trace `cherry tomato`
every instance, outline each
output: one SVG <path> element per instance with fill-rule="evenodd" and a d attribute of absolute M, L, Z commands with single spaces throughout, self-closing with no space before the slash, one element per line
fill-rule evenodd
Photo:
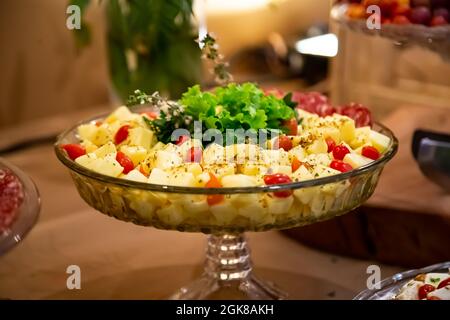
<path fill-rule="evenodd" d="M 95 126 L 98 127 L 102 125 L 104 123 L 101 121 L 95 121 Z"/>
<path fill-rule="evenodd" d="M 266 175 L 264 177 L 264 182 L 268 185 L 275 185 L 282 184 L 291 183 L 292 181 L 289 176 L 285 175 L 286 174 L 276 173 L 278 174 L 274 174 Z M 286 190 L 282 191 L 278 191 L 273 193 L 275 197 L 284 198 L 288 197 L 292 195 L 292 190 Z"/>
<path fill-rule="evenodd" d="M 123 168 L 123 173 L 126 174 L 132 170 L 134 169 L 134 165 L 132 161 L 127 155 L 120 151 L 116 153 L 116 159 Z"/>
<path fill-rule="evenodd" d="M 159 114 L 157 112 L 151 111 L 146 111 L 148 112 L 143 112 L 140 114 L 146 116 L 151 119 L 155 119 L 159 117 Z"/>
<path fill-rule="evenodd" d="M 429 284 L 425 284 L 420 287 L 419 286 L 418 295 L 419 299 L 426 299 L 428 293 L 434 291 L 435 289 L 435 287 Z"/>
<path fill-rule="evenodd" d="M 130 126 L 128 125 L 122 125 L 124 126 L 120 127 L 116 133 L 114 138 L 115 144 L 119 144 L 124 141 L 128 137 L 129 133 L 129 130 Z"/>
<path fill-rule="evenodd" d="M 378 150 L 374 147 L 370 146 L 364 146 L 361 153 L 362 155 L 373 160 L 377 160 L 380 156 L 380 154 Z"/>
<path fill-rule="evenodd" d="M 330 168 L 337 170 L 341 172 L 347 172 L 352 170 L 354 168 L 349 164 L 339 160 L 333 160 L 330 164 Z"/>
<path fill-rule="evenodd" d="M 293 157 L 295 158 L 293 159 L 291 164 L 292 172 L 294 172 L 298 169 L 299 169 L 302 164 L 302 163 L 297 157 Z"/>
<path fill-rule="evenodd" d="M 274 140 L 274 149 L 278 149 L 281 148 L 287 151 L 291 150 L 293 146 L 292 142 L 290 138 L 286 136 L 280 136 Z"/>
<path fill-rule="evenodd" d="M 212 195 L 207 195 L 207 203 L 211 206 L 219 203 L 223 201 L 224 199 L 224 195 L 220 194 L 210 194 Z M 220 188 L 223 186 L 222 185 L 218 179 L 214 174 L 210 173 L 209 172 L 210 178 L 210 180 L 206 183 L 205 187 L 208 188 Z"/>
<path fill-rule="evenodd" d="M 450 277 L 446 279 L 442 281 L 441 281 L 437 288 L 440 289 L 442 288 L 450 285 Z"/>
<path fill-rule="evenodd" d="M 335 141 L 330 137 L 327 137 L 325 140 L 327 144 L 328 148 L 327 153 L 332 152 L 336 145 Z"/>
<path fill-rule="evenodd" d="M 200 147 L 191 147 L 188 151 L 186 155 L 185 160 L 187 162 L 200 162 L 202 158 L 202 148 Z"/>
<path fill-rule="evenodd" d="M 298 131 L 298 124 L 296 119 L 295 118 L 291 118 L 293 119 L 283 121 L 283 122 L 282 126 L 288 130 L 287 133 L 287 135 L 291 135 L 292 136 L 297 135 Z"/>
<path fill-rule="evenodd" d="M 185 135 L 180 135 L 175 144 L 178 145 L 182 145 L 182 144 L 190 139 L 189 136 Z"/>
<path fill-rule="evenodd" d="M 349 149 L 346 146 L 342 145 L 338 145 L 333 148 L 333 157 L 338 160 L 343 160 L 346 154 L 350 153 Z"/>
<path fill-rule="evenodd" d="M 65 145 L 61 145 L 61 148 L 65 150 L 67 153 L 70 159 L 74 160 L 79 157 L 86 154 L 86 150 L 85 149 L 82 145 L 78 144 L 63 144 Z"/>

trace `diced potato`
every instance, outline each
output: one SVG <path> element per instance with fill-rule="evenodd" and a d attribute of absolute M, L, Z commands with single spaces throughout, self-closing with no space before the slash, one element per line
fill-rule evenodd
<path fill-rule="evenodd" d="M 320 192 L 318 188 L 316 187 L 305 187 L 307 188 L 302 188 L 294 190 L 294 195 L 301 203 L 306 205 L 310 203 L 316 193 Z"/>
<path fill-rule="evenodd" d="M 134 210 L 135 210 L 138 215 L 143 218 L 149 220 L 151 220 L 155 211 L 156 207 L 152 202 L 146 199 L 137 198 L 130 201 L 130 207 Z"/>
<path fill-rule="evenodd" d="M 218 224 L 228 224 L 232 222 L 235 217 L 236 219 L 237 213 L 237 209 L 232 205 L 230 201 L 224 201 L 220 203 L 210 206 L 210 210 L 213 215 L 217 221 Z"/>
<path fill-rule="evenodd" d="M 89 140 L 83 140 L 81 143 L 81 145 L 85 147 L 86 152 L 89 153 L 93 152 L 99 148 Z"/>
<path fill-rule="evenodd" d="M 256 161 L 260 160 L 260 148 L 258 145 L 254 144 L 236 144 L 234 150 L 236 154 L 234 158 L 237 165 L 238 164 L 244 164 L 247 162 L 252 161 Z"/>
<path fill-rule="evenodd" d="M 231 175 L 234 175 L 236 171 L 236 165 L 234 164 L 216 164 L 214 165 L 206 165 L 202 168 L 204 168 L 204 172 L 209 172 L 213 173 L 216 177 L 220 179 L 220 178 Z"/>
<path fill-rule="evenodd" d="M 135 166 L 136 166 L 141 162 L 145 160 L 147 156 L 147 151 L 144 147 L 138 146 L 130 146 L 124 145 L 120 147 L 120 151 L 122 152 L 130 158 Z"/>
<path fill-rule="evenodd" d="M 281 165 L 273 165 L 269 167 L 268 171 L 274 173 L 278 173 L 285 174 L 289 176 L 292 174 L 292 168 L 291 166 Z"/>
<path fill-rule="evenodd" d="M 343 160 L 345 162 L 349 164 L 354 168 L 357 168 L 365 165 L 373 161 L 373 160 L 370 159 L 356 153 L 350 153 L 346 154 Z"/>
<path fill-rule="evenodd" d="M 77 132 L 78 130 L 78 135 L 80 139 L 80 140 L 84 141 L 85 140 L 93 141 L 97 132 L 98 128 L 94 123 L 89 123 L 87 124 L 83 124 L 79 126 L 78 127 Z"/>
<path fill-rule="evenodd" d="M 321 135 L 324 139 L 329 138 L 333 139 L 336 142 L 334 143 L 339 143 L 341 139 L 340 135 L 340 131 L 338 128 L 334 127 L 330 127 L 326 126 L 327 127 L 320 127 L 315 130 L 315 132 L 319 135 Z"/>
<path fill-rule="evenodd" d="M 196 181 L 197 187 L 205 187 L 206 183 L 210 180 L 210 175 L 206 172 L 204 172 L 196 176 Z"/>
<path fill-rule="evenodd" d="M 160 219 L 160 220 L 169 225 L 174 226 L 178 225 L 183 222 L 186 216 L 183 209 L 180 205 L 176 204 L 172 204 L 168 206 L 166 206 L 156 211 L 157 214 Z"/>
<path fill-rule="evenodd" d="M 169 183 L 169 174 L 168 174 L 164 171 L 158 168 L 153 168 L 148 178 L 148 182 L 153 184 L 168 185 Z"/>
<path fill-rule="evenodd" d="M 124 176 L 125 179 L 133 181 L 142 182 L 147 182 L 148 178 L 142 174 L 139 170 L 133 169 L 125 175 Z"/>
<path fill-rule="evenodd" d="M 171 168 L 166 170 L 169 175 L 176 175 L 182 173 L 191 173 L 195 176 L 196 176 L 202 173 L 202 167 L 197 163 L 185 163 L 181 165 L 180 166 Z"/>
<path fill-rule="evenodd" d="M 261 153 L 261 162 L 265 163 L 267 166 L 272 165 L 290 165 L 290 161 L 288 151 L 287 153 L 284 149 L 270 150 L 272 149 L 268 150 L 262 150 Z"/>
<path fill-rule="evenodd" d="M 238 214 L 249 219 L 250 219 L 251 222 L 257 222 L 261 221 L 268 211 L 267 210 L 267 205 L 265 204 L 265 200 L 263 200 L 261 196 L 259 200 L 257 196 L 254 201 L 245 203 L 240 206 L 238 206 Z"/>
<path fill-rule="evenodd" d="M 117 151 L 115 146 L 112 142 L 108 142 L 108 143 L 99 148 L 94 151 L 94 154 L 99 158 L 103 158 L 107 156 L 107 155 L 116 154 Z"/>
<path fill-rule="evenodd" d="M 241 174 L 235 174 L 231 175 L 228 175 L 223 177 L 221 181 L 224 188 L 225 187 L 242 187 L 255 186 L 257 185 L 256 181 L 254 177 Z"/>
<path fill-rule="evenodd" d="M 314 179 L 314 175 L 311 173 L 309 171 L 306 167 L 302 165 L 292 174 L 292 179 L 297 182 L 300 181 L 302 181 Z"/>
<path fill-rule="evenodd" d="M 97 130 L 96 130 L 94 135 L 89 140 L 98 146 L 101 146 L 111 141 L 112 141 L 113 136 L 106 126 L 104 125 L 99 126 L 101 127 L 96 127 Z"/>
<path fill-rule="evenodd" d="M 331 162 L 330 155 L 327 153 L 322 153 L 320 154 L 312 154 L 306 157 L 306 158 L 302 161 L 307 163 L 313 167 L 317 165 L 329 166 L 329 165 Z"/>
<path fill-rule="evenodd" d="M 340 134 L 341 140 L 345 141 L 347 144 L 355 139 L 355 124 L 353 120 L 349 118 L 346 118 L 349 120 L 344 121 L 340 129 Z"/>
<path fill-rule="evenodd" d="M 129 108 L 125 106 L 122 106 L 118 108 L 106 118 L 104 122 L 108 123 L 112 123 L 116 121 L 120 121 L 122 122 L 126 121 L 131 120 L 133 119 L 133 115 L 130 111 Z"/>
<path fill-rule="evenodd" d="M 75 162 L 87 168 L 90 168 L 92 163 L 97 159 L 97 156 L 93 153 L 89 153 L 75 159 Z"/>
<path fill-rule="evenodd" d="M 302 146 L 299 145 L 293 148 L 288 152 L 291 157 L 291 162 L 294 156 L 299 160 L 301 161 L 302 160 L 306 157 L 306 153 Z"/>
<path fill-rule="evenodd" d="M 206 197 L 203 196 L 203 199 L 201 200 L 190 199 L 190 201 L 186 201 L 183 205 L 184 208 L 187 213 L 191 215 L 194 215 L 208 212 L 209 210 L 209 206 L 206 200 Z"/>
<path fill-rule="evenodd" d="M 112 157 L 107 157 L 103 158 L 98 158 L 91 163 L 89 167 L 93 170 L 99 173 L 110 176 L 117 177 L 122 173 L 123 169 L 123 167 Z"/>
<path fill-rule="evenodd" d="M 182 158 L 177 154 L 172 152 L 163 151 L 161 150 L 156 152 L 156 158 L 153 165 L 158 168 L 163 169 L 163 170 L 179 166 L 184 163 L 183 162 Z"/>
<path fill-rule="evenodd" d="M 323 138 L 317 138 L 312 144 L 307 147 L 307 152 L 310 154 L 314 154 L 327 153 L 328 148 L 327 144 Z"/>
<path fill-rule="evenodd" d="M 336 170 L 324 165 L 320 164 L 319 164 L 314 167 L 313 174 L 314 175 L 318 177 L 324 177 L 338 174 L 342 173 L 340 171 Z"/>
<path fill-rule="evenodd" d="M 166 146 L 165 144 L 161 142 L 157 142 L 151 149 L 151 151 L 156 151 L 161 150 Z"/>
<path fill-rule="evenodd" d="M 384 135 L 373 130 L 371 130 L 370 133 L 370 140 L 373 146 L 381 153 L 385 151 L 388 147 L 390 143 L 390 138 Z"/>
<path fill-rule="evenodd" d="M 239 165 L 238 166 L 238 172 L 239 172 L 246 175 L 254 176 L 258 175 L 262 175 L 266 173 L 268 169 L 267 167 L 261 164 L 253 162 L 247 162 L 247 163 Z"/>
<path fill-rule="evenodd" d="M 291 207 L 293 203 L 294 198 L 291 196 L 285 198 L 271 197 L 267 196 L 267 200 L 268 210 L 269 214 L 287 214 Z"/>
<path fill-rule="evenodd" d="M 185 156 L 189 150 L 193 147 L 202 148 L 202 143 L 200 140 L 196 139 L 192 139 L 185 141 L 185 142 L 178 146 L 178 151 L 181 157 L 185 157 Z"/>
<path fill-rule="evenodd" d="M 175 186 L 191 187 L 195 187 L 196 186 L 196 182 L 195 178 L 193 174 L 189 172 L 183 172 L 185 173 L 180 173 L 172 175 L 169 176 L 169 184 Z"/>
<path fill-rule="evenodd" d="M 204 149 L 203 154 L 202 160 L 204 164 L 208 165 L 215 164 L 222 164 L 226 163 L 225 152 L 225 148 L 219 144 L 213 143 L 209 145 Z"/>
<path fill-rule="evenodd" d="M 148 150 L 150 150 L 152 145 L 153 145 L 153 132 L 145 128 L 141 127 L 136 127 L 138 128 L 133 128 L 129 130 L 129 144 L 132 146 L 139 146 L 143 147 Z"/>

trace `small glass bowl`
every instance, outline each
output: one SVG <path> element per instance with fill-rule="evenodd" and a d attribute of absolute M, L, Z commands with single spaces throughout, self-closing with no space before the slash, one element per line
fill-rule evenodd
<path fill-rule="evenodd" d="M 15 220 L 10 227 L 0 234 L 0 255 L 2 255 L 21 242 L 37 221 L 40 210 L 40 199 L 38 191 L 32 180 L 21 170 L 4 159 L 0 157 L 0 169 L 5 168 L 10 169 L 19 179 L 22 185 L 24 196 L 23 201 L 18 210 Z"/>
<path fill-rule="evenodd" d="M 383 280 L 379 283 L 374 286 L 380 289 L 367 289 L 359 293 L 353 300 L 390 300 L 394 299 L 399 292 L 403 285 L 415 278 L 418 274 L 433 273 L 448 273 L 450 266 L 450 261 L 436 264 L 424 268 L 418 269 L 409 270 L 404 272 L 398 273 L 390 277 Z"/>

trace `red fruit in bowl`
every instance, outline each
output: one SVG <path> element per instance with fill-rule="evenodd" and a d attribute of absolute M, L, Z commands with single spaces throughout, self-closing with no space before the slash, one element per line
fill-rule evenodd
<path fill-rule="evenodd" d="M 431 12 L 429 8 L 424 6 L 420 6 L 412 9 L 409 18 L 412 23 L 419 24 L 428 25 L 431 19 Z"/>
<path fill-rule="evenodd" d="M 441 16 L 442 17 L 448 22 L 450 21 L 450 14 L 448 9 L 441 7 L 442 8 L 438 8 L 433 11 L 433 17 L 437 17 Z M 450 2 L 449 3 L 450 5 Z"/>
<path fill-rule="evenodd" d="M 406 16 L 402 15 L 398 15 L 394 17 L 392 21 L 394 24 L 403 25 L 407 24 L 411 24 L 411 22 Z"/>
<path fill-rule="evenodd" d="M 406 16 L 410 14 L 411 8 L 408 4 L 398 4 L 393 11 L 393 16 L 395 20 L 395 16 L 401 15 Z"/>
<path fill-rule="evenodd" d="M 414 7 L 425 6 L 430 7 L 431 5 L 431 1 L 429 0 L 412 0 L 411 2 L 411 6 Z"/>
<path fill-rule="evenodd" d="M 430 26 L 438 26 L 447 25 L 448 23 L 448 22 L 444 17 L 440 16 L 435 16 L 437 17 L 433 17 L 430 23 Z"/>

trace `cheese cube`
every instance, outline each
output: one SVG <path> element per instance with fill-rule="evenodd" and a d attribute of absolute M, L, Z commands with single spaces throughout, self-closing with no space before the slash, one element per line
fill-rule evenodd
<path fill-rule="evenodd" d="M 133 128 L 129 130 L 129 144 L 133 146 L 139 146 L 143 147 L 148 150 L 150 150 L 152 145 L 153 145 L 153 132 L 145 128 L 141 127 L 136 127 L 138 128 Z"/>
<path fill-rule="evenodd" d="M 164 151 L 161 150 L 156 152 L 155 159 L 153 166 L 164 170 L 167 169 L 179 166 L 184 163 L 183 162 L 182 158 L 176 153 Z"/>
<path fill-rule="evenodd" d="M 357 168 L 368 164 L 374 160 L 372 160 L 356 153 L 349 153 L 347 154 L 346 154 L 343 160 L 345 162 L 349 164 L 354 168 Z"/>
<path fill-rule="evenodd" d="M 168 174 L 164 171 L 158 168 L 153 168 L 149 176 L 147 181 L 150 183 L 154 184 L 167 185 L 169 184 L 169 174 Z"/>
<path fill-rule="evenodd" d="M 390 143 L 390 138 L 384 135 L 373 130 L 371 130 L 370 133 L 369 137 L 372 144 L 380 153 L 384 152 L 388 147 Z"/>
<path fill-rule="evenodd" d="M 147 151 L 144 147 L 138 146 L 130 146 L 124 145 L 120 147 L 120 151 L 122 152 L 130 158 L 135 166 L 136 166 L 141 162 L 145 160 L 147 156 Z"/>

